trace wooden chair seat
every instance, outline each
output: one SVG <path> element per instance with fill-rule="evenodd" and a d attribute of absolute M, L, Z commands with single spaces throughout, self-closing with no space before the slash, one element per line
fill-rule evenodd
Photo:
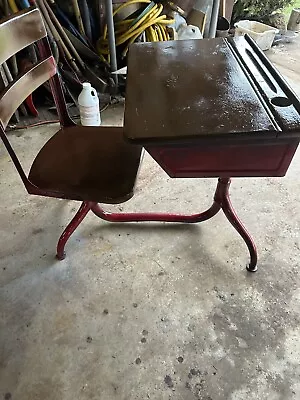
<path fill-rule="evenodd" d="M 29 175 L 29 181 L 40 189 L 60 193 L 63 198 L 86 201 L 92 201 L 113 204 L 124 202 L 132 197 L 141 155 L 141 147 L 126 143 L 123 138 L 123 127 L 86 127 L 74 125 L 74 126 L 60 129 L 42 148 L 33 162 Z"/>

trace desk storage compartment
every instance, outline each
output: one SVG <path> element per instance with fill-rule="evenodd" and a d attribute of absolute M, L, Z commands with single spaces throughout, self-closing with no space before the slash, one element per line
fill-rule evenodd
<path fill-rule="evenodd" d="M 199 142 L 192 145 L 181 145 L 147 146 L 146 149 L 162 168 L 167 172 L 170 177 L 180 177 L 184 178 L 195 177 L 255 177 L 278 176 L 284 176 L 290 164 L 299 142 L 299 139 L 281 140 L 276 139 L 271 142 L 261 143 L 217 144 L 202 144 Z"/>

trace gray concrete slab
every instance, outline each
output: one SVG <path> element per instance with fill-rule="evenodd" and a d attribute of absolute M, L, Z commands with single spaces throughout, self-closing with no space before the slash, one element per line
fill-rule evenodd
<path fill-rule="evenodd" d="M 7 154 L 0 146 L 0 266 L 0 346 L 0 398 L 16 400 L 127 400 L 131 399 L 178 400 L 254 400 L 258 399 L 279 400 L 300 399 L 300 314 L 299 261 L 300 239 L 300 198 L 299 177 L 300 155 L 298 151 L 286 178 L 233 179 L 231 192 L 234 206 L 256 240 L 259 252 L 259 272 L 251 275 L 244 270 L 248 257 L 246 246 L 222 214 L 198 226 L 173 226 L 162 224 L 110 225 L 90 214 L 68 243 L 66 260 L 59 262 L 54 259 L 56 240 L 80 204 L 75 202 L 27 196 Z M 149 210 L 188 212 L 199 211 L 209 205 L 216 184 L 215 180 L 172 180 L 146 155 L 141 171 L 135 198 L 126 204 L 108 208 L 122 211 Z M 12 142 L 27 167 L 38 149 L 57 127 L 50 126 L 11 133 Z M 299 41 L 296 53 L 282 55 L 276 49 L 269 54 L 299 93 Z M 104 117 L 105 123 L 122 123 L 122 107 L 108 109 Z M 292 64 L 290 57 L 298 61 Z"/>

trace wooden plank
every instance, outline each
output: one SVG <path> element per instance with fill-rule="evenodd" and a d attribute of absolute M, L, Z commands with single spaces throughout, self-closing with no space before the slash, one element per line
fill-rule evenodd
<path fill-rule="evenodd" d="M 11 117 L 15 111 L 24 100 L 35 90 L 53 76 L 56 72 L 56 65 L 53 57 L 52 56 L 35 65 L 31 68 L 23 73 L 19 78 L 8 85 L 0 99 L 0 120 L 4 128 L 6 127 Z"/>
<path fill-rule="evenodd" d="M 9 17 L 1 20 L 0 29 L 0 64 L 2 64 L 17 52 L 46 36 L 46 32 L 39 10 L 35 8 L 29 11 L 24 10 L 16 14 L 13 18 Z"/>

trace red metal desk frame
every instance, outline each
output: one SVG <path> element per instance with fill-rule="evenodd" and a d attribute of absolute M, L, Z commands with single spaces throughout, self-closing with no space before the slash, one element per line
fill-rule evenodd
<path fill-rule="evenodd" d="M 222 209 L 227 218 L 244 240 L 250 252 L 250 262 L 247 267 L 248 271 L 257 271 L 257 252 L 253 240 L 235 213 L 229 198 L 229 188 L 232 177 L 251 177 L 284 176 L 298 146 L 300 134 L 300 107 L 299 100 L 251 39 L 247 37 L 227 40 L 222 38 L 213 40 L 154 43 L 135 45 L 131 48 L 128 66 L 127 94 L 125 116 L 125 137 L 133 143 L 142 144 L 163 169 L 173 178 L 190 178 L 219 177 L 212 206 L 203 213 L 193 215 L 147 214 L 107 215 L 97 206 L 92 205 L 92 210 L 99 216 L 110 221 L 157 221 L 191 223 L 198 223 L 209 219 Z"/>

